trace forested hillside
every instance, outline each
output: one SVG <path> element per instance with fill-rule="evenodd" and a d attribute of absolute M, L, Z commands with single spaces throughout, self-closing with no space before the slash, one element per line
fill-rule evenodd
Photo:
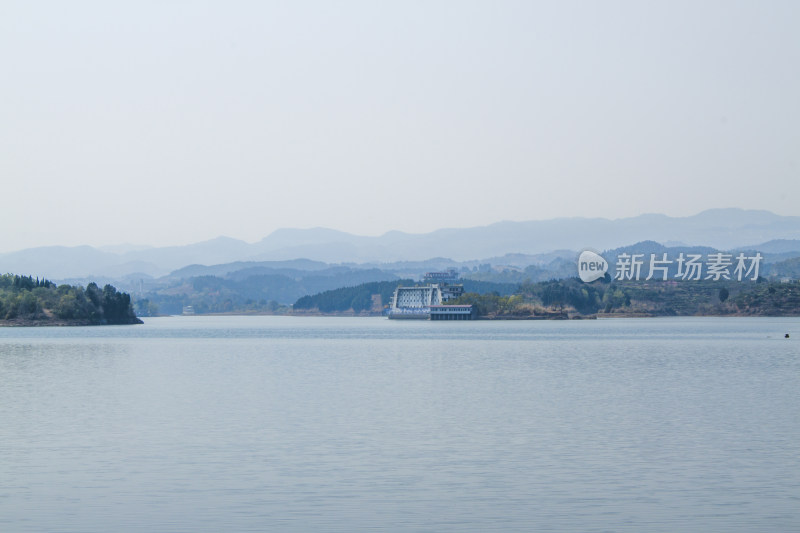
<path fill-rule="evenodd" d="M 352 287 L 345 287 L 326 291 L 310 296 L 300 297 L 292 308 L 297 311 L 310 310 L 317 310 L 323 313 L 341 312 L 350 311 L 357 313 L 367 312 L 373 309 L 374 304 L 373 295 L 380 295 L 381 307 L 388 304 L 395 290 L 398 285 L 410 285 L 414 283 L 411 279 L 367 283 Z"/>
<path fill-rule="evenodd" d="M 0 325 L 36 325 L 59 324 L 69 325 L 130 324 L 141 323 L 134 313 L 128 293 L 119 292 L 112 285 L 106 285 L 101 289 L 94 283 L 88 284 L 85 289 L 79 286 L 63 285 L 57 286 L 49 280 L 9 274 L 0 276 Z"/>
<path fill-rule="evenodd" d="M 491 318 L 561 318 L 595 316 L 800 316 L 800 283 L 774 283 L 761 278 L 756 282 L 741 282 L 729 280 L 711 281 L 614 281 L 609 278 L 605 280 L 586 284 L 575 278 L 514 285 L 465 280 L 465 294 L 449 304 L 475 304 L 479 316 Z M 370 283 L 336 289 L 300 298 L 294 305 L 293 310 L 299 313 L 316 312 L 334 314 L 378 314 L 388 303 L 397 285 L 415 285 L 412 279 L 386 282 Z"/>
<path fill-rule="evenodd" d="M 340 287 L 352 287 L 363 283 L 395 280 L 398 276 L 375 269 L 360 270 L 343 267 L 328 267 L 322 270 L 303 271 L 289 268 L 271 269 L 260 267 L 213 275 L 206 274 L 173 281 L 169 285 L 150 291 L 143 295 L 150 307 L 157 308 L 160 314 L 180 314 L 184 306 L 192 305 L 197 314 L 214 313 L 252 313 L 279 314 L 287 311 L 288 305 L 305 295 L 314 294 Z M 203 272 L 206 268 L 192 267 L 196 271 Z"/>
<path fill-rule="evenodd" d="M 314 310 L 324 313 L 351 312 L 357 313 L 370 312 L 380 312 L 382 308 L 389 305 L 391 297 L 398 286 L 413 286 L 419 283 L 409 279 L 361 284 L 356 286 L 339 288 L 300 298 L 293 306 L 294 311 Z M 488 282 L 472 280 L 462 280 L 465 290 L 480 294 L 491 293 L 506 296 L 514 293 L 518 286 L 514 284 Z M 375 308 L 375 303 L 379 294 L 380 308 Z"/>
<path fill-rule="evenodd" d="M 452 303 L 474 304 L 480 316 L 501 318 L 562 316 L 586 316 L 598 314 L 604 316 L 800 316 L 800 284 L 768 282 L 762 279 L 757 282 L 719 281 L 670 281 L 666 282 L 622 281 L 584 283 L 575 278 L 536 283 L 523 283 L 514 295 L 467 293 Z"/>

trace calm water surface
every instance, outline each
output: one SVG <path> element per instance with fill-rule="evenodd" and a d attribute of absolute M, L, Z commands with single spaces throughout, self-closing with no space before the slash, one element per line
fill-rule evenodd
<path fill-rule="evenodd" d="M 148 318 L 143 326 L 79 328 L 0 328 L 0 531 L 528 531 L 799 531 L 800 522 L 800 319 L 647 319 L 558 322 L 424 322 L 353 318 L 231 317 Z"/>

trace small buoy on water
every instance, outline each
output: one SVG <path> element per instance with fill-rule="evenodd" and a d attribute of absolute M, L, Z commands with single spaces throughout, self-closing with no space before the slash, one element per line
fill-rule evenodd
<path fill-rule="evenodd" d="M 787 339 L 791 337 L 790 336 L 787 332 L 785 335 L 785 339 L 786 337 Z"/>

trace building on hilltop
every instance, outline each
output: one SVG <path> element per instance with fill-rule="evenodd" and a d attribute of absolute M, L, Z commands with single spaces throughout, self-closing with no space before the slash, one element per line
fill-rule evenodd
<path fill-rule="evenodd" d="M 459 279 L 459 273 L 454 269 L 449 269 L 444 272 L 429 272 L 424 274 L 423 279 L 423 283 L 434 283 L 455 284 Z"/>

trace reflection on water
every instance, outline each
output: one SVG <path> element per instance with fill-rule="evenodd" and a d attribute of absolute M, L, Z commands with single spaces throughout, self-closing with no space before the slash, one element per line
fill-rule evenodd
<path fill-rule="evenodd" d="M 178 317 L 148 320 L 144 326 L 80 328 L 0 328 L 0 531 L 151 531 L 290 530 L 484 531 L 488 530 L 673 531 L 677 530 L 782 531 L 800 529 L 800 468 L 796 447 L 800 437 L 798 319 L 696 319 L 441 323 L 365 319 L 262 317 Z"/>

